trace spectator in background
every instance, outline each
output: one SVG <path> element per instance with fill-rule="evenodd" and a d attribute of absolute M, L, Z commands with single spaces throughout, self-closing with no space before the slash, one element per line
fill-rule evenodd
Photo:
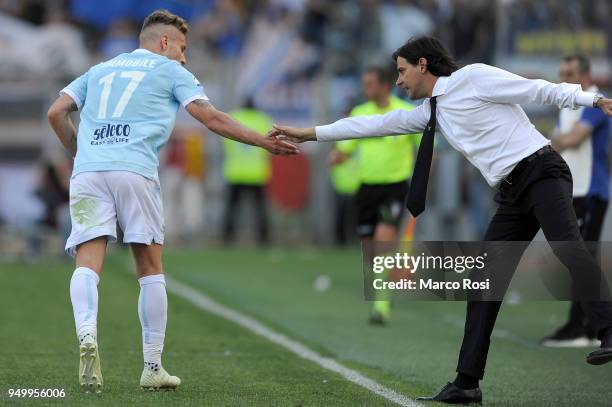
<path fill-rule="evenodd" d="M 127 18 L 122 18 L 113 22 L 108 29 L 106 34 L 100 45 L 100 52 L 103 60 L 108 60 L 122 53 L 131 52 L 138 47 L 138 34 L 134 22 Z"/>
<path fill-rule="evenodd" d="M 3 5 L 3 7 L 13 12 L 18 17 L 35 25 L 42 25 L 45 21 L 45 17 L 50 4 L 44 4 L 47 3 L 55 3 L 54 6 L 59 6 L 61 2 L 55 1 L 33 0 L 21 0 L 17 1 L 8 2 L 8 5 Z M 61 7 L 54 7 L 58 9 Z"/>
<path fill-rule="evenodd" d="M 41 229 L 47 231 L 53 231 L 65 238 L 69 235 L 70 231 L 69 208 L 68 209 L 69 197 L 69 182 L 71 171 L 71 161 L 62 155 L 61 157 L 45 158 L 40 162 L 38 178 L 34 194 L 42 206 L 42 210 L 33 227 L 29 228 L 28 245 L 30 250 L 30 254 L 35 257 L 40 254 L 43 241 L 47 233 L 40 233 Z M 58 249 L 63 253 L 63 248 L 61 245 Z"/>
<path fill-rule="evenodd" d="M 164 187 L 162 191 L 164 198 L 164 213 L 166 217 L 166 234 L 169 239 L 176 239 L 187 241 L 199 236 L 203 231 L 205 223 L 205 203 L 203 185 L 206 175 L 206 158 L 202 130 L 190 124 L 192 122 L 182 114 L 178 116 L 177 125 L 168 143 L 165 164 L 161 177 Z"/>
<path fill-rule="evenodd" d="M 193 24 L 193 32 L 196 37 L 205 41 L 213 53 L 222 57 L 229 58 L 238 56 L 242 50 L 244 42 L 244 38 L 247 22 L 246 15 L 246 11 L 237 0 L 219 0 L 211 11 Z"/>
<path fill-rule="evenodd" d="M 244 196 L 251 195 L 254 201 L 258 245 L 264 245 L 269 243 L 269 230 L 265 194 L 265 188 L 270 178 L 271 172 L 271 167 L 268 154 L 264 150 L 236 142 L 229 139 L 223 139 L 225 154 L 223 169 L 224 176 L 228 185 L 228 196 L 224 220 L 223 241 L 227 244 L 234 242 L 238 204 Z M 264 136 L 272 126 L 273 122 L 270 116 L 256 109 L 252 99 L 247 99 L 243 107 L 229 113 L 233 118 L 248 128 Z"/>
<path fill-rule="evenodd" d="M 609 185 L 610 181 L 608 156 L 610 121 L 600 109 L 588 107 L 576 109 L 565 108 L 560 111 L 557 127 L 552 138 L 552 145 L 561 155 L 569 166 L 573 180 L 573 204 L 583 241 L 599 241 L 610 195 Z M 568 321 L 554 333 L 542 339 L 542 345 L 553 347 L 578 347 L 599 346 L 596 333 L 590 324 L 580 303 L 575 301 L 571 305 Z M 564 82 L 580 84 L 584 91 L 598 93 L 599 89 L 591 80 L 589 59 L 583 55 L 571 55 L 562 59 L 559 70 L 560 80 Z M 589 248 L 596 255 L 596 245 Z"/>
<path fill-rule="evenodd" d="M 189 128 L 184 130 L 182 137 L 184 148 L 184 163 L 183 172 L 184 176 L 183 185 L 183 193 L 182 197 L 184 212 L 184 223 L 183 232 L 187 238 L 193 238 L 201 234 L 205 226 L 205 220 L 206 202 L 204 194 L 203 185 L 206 175 L 206 153 L 201 129 L 195 128 Z"/>
<path fill-rule="evenodd" d="M 325 47 L 325 51 L 321 56 L 327 60 L 322 62 L 330 65 L 335 75 L 359 77 L 364 68 L 372 61 L 379 60 L 383 57 L 387 59 L 387 55 L 381 55 L 380 51 L 381 35 L 381 23 L 379 9 L 379 0 L 359 0 L 357 1 L 343 1 L 336 3 L 324 3 L 327 9 L 322 10 L 326 17 L 325 35 L 321 45 Z M 314 24 L 310 27 L 310 31 L 324 31 Z"/>
<path fill-rule="evenodd" d="M 327 27 L 330 22 L 332 17 L 333 7 L 330 8 L 328 3 L 324 0 L 308 0 L 306 3 L 301 31 L 302 39 L 307 43 L 322 48 L 326 43 L 326 33 Z"/>
<path fill-rule="evenodd" d="M 29 44 L 36 51 L 36 65 L 42 66 L 42 70 L 46 77 L 51 76 L 59 77 L 64 76 L 72 76 L 81 74 L 88 69 L 90 62 L 90 56 L 86 47 L 80 30 L 70 22 L 69 17 L 63 10 L 59 9 L 48 8 L 45 17 L 45 22 L 41 27 L 37 35 L 35 44 Z M 20 45 L 19 48 L 24 49 Z"/>
<path fill-rule="evenodd" d="M 455 0 L 454 11 L 449 21 L 451 29 L 451 41 L 453 53 L 456 58 L 461 64 L 465 64 L 477 62 L 491 64 L 493 59 L 495 40 L 495 3 L 488 0 Z"/>
<path fill-rule="evenodd" d="M 407 38 L 430 34 L 434 29 L 434 22 L 432 18 L 416 1 L 410 0 L 392 0 L 382 4 L 380 9 L 382 32 L 382 48 L 387 55 L 395 51 L 398 47 L 402 45 L 402 39 Z"/>
<path fill-rule="evenodd" d="M 345 246 L 350 236 L 353 235 L 356 228 L 356 220 L 355 195 L 360 185 L 358 174 L 357 158 L 349 157 L 344 157 L 342 153 L 335 149 L 330 152 L 328 161 L 330 166 L 330 176 L 335 195 L 334 231 L 335 243 L 340 246 Z"/>
<path fill-rule="evenodd" d="M 67 210 L 67 205 L 69 201 L 69 193 L 68 182 L 70 177 L 71 167 L 64 161 L 45 159 L 41 164 L 38 184 L 35 191 L 35 195 L 40 199 L 44 206 L 44 212 L 39 224 L 51 229 L 56 230 L 60 224 L 58 216 L 58 212 L 62 207 Z"/>
<path fill-rule="evenodd" d="M 366 58 L 374 56 L 375 60 L 379 60 L 380 56 L 380 49 L 382 30 L 380 12 L 380 0 L 361 0 L 357 2 L 357 9 L 354 14 L 356 14 L 351 31 L 349 30 L 352 39 L 343 43 L 346 44 L 355 44 L 354 51 L 362 65 L 362 69 L 364 64 L 369 64 Z"/>

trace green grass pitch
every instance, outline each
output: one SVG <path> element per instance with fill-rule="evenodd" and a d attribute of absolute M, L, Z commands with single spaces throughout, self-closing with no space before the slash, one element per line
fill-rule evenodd
<path fill-rule="evenodd" d="M 177 392 L 143 392 L 137 387 L 142 367 L 140 327 L 137 314 L 138 285 L 133 275 L 127 253 L 116 251 L 109 255 L 100 285 L 99 340 L 105 387 L 101 395 L 81 394 L 77 381 L 78 356 L 68 289 L 72 264 L 53 261 L 36 264 L 0 264 L 0 405 L 88 405 L 299 406 L 386 406 L 392 403 L 221 318 L 208 314 L 169 292 L 169 318 L 164 355 L 164 367 L 184 381 Z M 465 309 L 465 303 L 414 302 L 400 301 L 394 304 L 391 323 L 383 328 L 366 325 L 369 304 L 362 299 L 362 277 L 359 251 L 270 250 L 240 249 L 232 250 L 210 249 L 198 251 L 167 251 L 165 258 L 166 274 L 300 342 L 406 396 L 415 397 L 433 392 L 453 378 Z M 587 349 L 546 349 L 538 347 L 537 340 L 561 323 L 568 307 L 566 303 L 528 303 L 503 306 L 494 336 L 485 379 L 482 386 L 486 406 L 609 406 L 612 399 L 612 366 L 588 366 L 584 361 Z M 64 388 L 68 396 L 61 400 L 10 400 L 7 395 L 8 388 Z M 331 277 L 331 287 L 323 292 L 313 289 L 315 279 L 322 274 Z"/>

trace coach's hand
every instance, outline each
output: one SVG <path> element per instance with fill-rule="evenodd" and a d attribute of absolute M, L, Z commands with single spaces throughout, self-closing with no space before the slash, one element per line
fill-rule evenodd
<path fill-rule="evenodd" d="M 273 132 L 280 137 L 285 137 L 289 140 L 293 142 L 300 143 L 307 141 L 316 141 L 316 135 L 315 128 L 303 128 L 284 126 L 274 125 Z"/>
<path fill-rule="evenodd" d="M 260 147 L 275 155 L 281 155 L 285 156 L 298 154 L 300 152 L 298 148 L 294 145 L 288 142 L 278 138 L 274 131 L 270 131 L 266 137 L 262 139 Z"/>
<path fill-rule="evenodd" d="M 607 116 L 612 117 L 612 99 L 604 98 L 600 98 L 597 102 L 596 108 L 597 107 L 603 111 Z"/>

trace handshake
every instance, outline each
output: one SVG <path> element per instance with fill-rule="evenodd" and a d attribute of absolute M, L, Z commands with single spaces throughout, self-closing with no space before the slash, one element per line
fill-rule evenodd
<path fill-rule="evenodd" d="M 273 154 L 278 155 L 293 155 L 299 153 L 299 149 L 292 143 L 301 143 L 307 141 L 316 141 L 316 137 L 315 128 L 303 128 L 284 126 L 274 125 L 272 129 L 267 134 L 261 147 Z"/>

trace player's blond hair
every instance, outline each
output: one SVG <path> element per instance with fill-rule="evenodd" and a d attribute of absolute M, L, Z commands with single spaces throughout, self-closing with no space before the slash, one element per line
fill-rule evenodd
<path fill-rule="evenodd" d="M 183 33 L 183 34 L 187 34 L 189 30 L 189 26 L 187 22 L 181 17 L 170 12 L 164 9 L 160 9 L 153 12 L 145 18 L 141 31 L 141 35 L 147 28 L 152 26 L 159 25 L 173 26 Z"/>

